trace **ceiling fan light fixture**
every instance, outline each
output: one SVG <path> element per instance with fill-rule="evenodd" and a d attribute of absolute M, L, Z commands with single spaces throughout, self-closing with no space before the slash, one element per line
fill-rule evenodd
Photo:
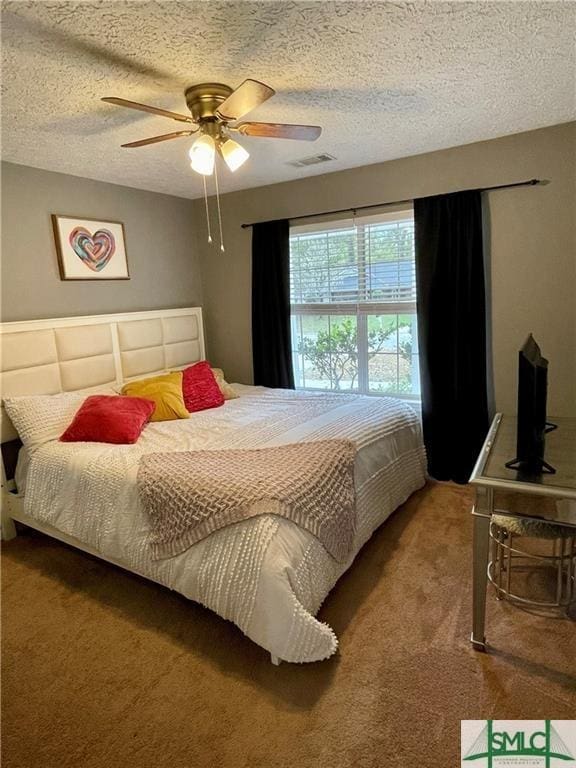
<path fill-rule="evenodd" d="M 198 173 L 205 176 L 211 176 L 214 169 L 216 145 L 214 140 L 211 136 L 204 134 L 195 141 L 189 151 L 189 155 L 191 162 L 191 168 Z"/>
<path fill-rule="evenodd" d="M 218 145 L 222 155 L 222 156 L 227 166 L 232 173 L 239 168 L 250 156 L 247 150 L 235 141 L 231 139 L 227 139 Z"/>

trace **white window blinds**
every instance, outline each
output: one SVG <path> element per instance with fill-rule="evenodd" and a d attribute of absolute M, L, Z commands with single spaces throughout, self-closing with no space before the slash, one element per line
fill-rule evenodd
<path fill-rule="evenodd" d="M 412 211 L 403 211 L 339 222 L 293 227 L 291 231 L 291 300 L 293 305 L 369 303 L 415 302 L 414 230 Z"/>

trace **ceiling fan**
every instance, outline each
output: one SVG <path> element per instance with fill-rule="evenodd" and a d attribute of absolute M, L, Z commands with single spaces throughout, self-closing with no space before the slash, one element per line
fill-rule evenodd
<path fill-rule="evenodd" d="M 123 144 L 124 148 L 134 148 L 200 133 L 189 152 L 192 169 L 206 177 L 213 174 L 216 152 L 220 154 L 230 170 L 235 171 L 249 158 L 249 152 L 229 136 L 230 132 L 250 136 L 314 141 L 321 135 L 322 129 L 318 126 L 255 122 L 238 122 L 238 120 L 274 95 L 274 89 L 256 80 L 247 79 L 233 91 L 229 86 L 218 83 L 207 83 L 191 86 L 184 92 L 190 116 L 115 97 L 104 97 L 101 101 L 165 117 L 192 126 L 187 129 Z"/>

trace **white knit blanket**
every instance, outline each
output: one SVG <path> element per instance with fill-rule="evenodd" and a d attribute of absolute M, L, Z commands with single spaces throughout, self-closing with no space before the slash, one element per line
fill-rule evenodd
<path fill-rule="evenodd" d="M 356 451 L 354 442 L 346 440 L 327 440 L 256 449 L 154 453 L 141 457 L 138 473 L 138 486 L 140 501 L 151 522 L 151 547 L 154 560 L 178 555 L 217 530 L 261 514 L 273 512 L 292 521 L 317 537 L 331 555 L 338 561 L 344 561 L 351 551 L 356 528 L 354 484 L 354 462 Z"/>
<path fill-rule="evenodd" d="M 410 406 L 395 399 L 319 393 L 302 393 L 251 387 L 237 387 L 241 396 L 216 409 L 196 413 L 186 420 L 148 424 L 137 444 L 126 446 L 52 442 L 33 453 L 27 478 L 25 512 L 46 526 L 51 526 L 96 549 L 100 553 L 205 605 L 236 624 L 250 638 L 283 660 L 300 662 L 325 659 L 337 650 L 338 641 L 331 627 L 314 617 L 324 599 L 369 536 L 411 493 L 425 483 L 425 456 L 418 417 Z M 151 524 L 138 499 L 137 468 L 143 455 L 159 452 L 257 448 L 338 438 L 352 440 L 356 446 L 355 481 L 357 527 L 352 549 L 345 563 L 336 561 L 314 535 L 276 514 L 263 514 L 217 531 L 179 555 L 158 561 L 152 560 L 149 543 Z"/>

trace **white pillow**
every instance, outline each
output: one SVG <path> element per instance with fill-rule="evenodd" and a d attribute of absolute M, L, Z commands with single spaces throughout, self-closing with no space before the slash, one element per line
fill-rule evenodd
<path fill-rule="evenodd" d="M 7 397 L 3 399 L 5 409 L 24 445 L 30 454 L 49 441 L 57 440 L 71 423 L 76 413 L 86 398 L 91 394 L 115 394 L 110 388 L 103 392 L 74 392 L 49 395 L 37 395 L 13 397 Z"/>

